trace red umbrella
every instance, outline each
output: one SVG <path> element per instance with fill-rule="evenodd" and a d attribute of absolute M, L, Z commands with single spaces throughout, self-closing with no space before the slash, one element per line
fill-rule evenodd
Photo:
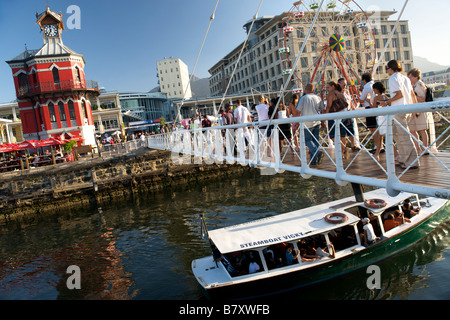
<path fill-rule="evenodd" d="M 12 152 L 17 150 L 16 147 L 18 145 L 14 144 L 6 143 L 7 144 L 0 145 L 0 153 Z"/>
<path fill-rule="evenodd" d="M 34 140 L 27 140 L 17 145 L 16 151 L 17 150 L 32 149 L 37 148 L 38 144 L 38 141 Z"/>
<path fill-rule="evenodd" d="M 50 137 L 50 138 L 38 142 L 37 147 L 41 147 L 52 146 L 59 145 L 63 144 L 63 142 L 56 138 Z"/>

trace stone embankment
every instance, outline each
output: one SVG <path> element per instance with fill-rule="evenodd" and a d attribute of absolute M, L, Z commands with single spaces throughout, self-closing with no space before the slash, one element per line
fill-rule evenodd
<path fill-rule="evenodd" d="M 219 164 L 194 164 L 193 158 L 188 157 L 184 164 L 178 164 L 172 160 L 170 152 L 142 148 L 134 152 L 108 159 L 96 158 L 90 158 L 74 162 L 7 173 L 2 173 L 0 180 L 0 222 L 3 218 L 7 220 L 21 215 L 53 211 L 73 207 L 87 206 L 93 203 L 100 204 L 107 201 L 129 199 L 137 195 L 165 188 L 187 185 L 210 179 L 215 179 L 240 174 L 246 171 L 253 170 L 247 166 Z"/>

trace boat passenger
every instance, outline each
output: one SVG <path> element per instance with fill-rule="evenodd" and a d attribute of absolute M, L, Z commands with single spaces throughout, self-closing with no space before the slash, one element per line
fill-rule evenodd
<path fill-rule="evenodd" d="M 293 252 L 293 247 L 294 246 L 290 245 L 286 248 L 286 261 L 287 265 L 292 265 L 294 262 L 297 263 L 298 256 L 300 255 L 300 251 L 297 251 L 297 253 Z"/>
<path fill-rule="evenodd" d="M 265 258 L 266 263 L 269 270 L 277 267 L 277 263 L 275 262 L 274 253 L 272 250 L 267 250 L 267 251 L 264 256 Z"/>
<path fill-rule="evenodd" d="M 362 218 L 363 226 L 363 231 L 364 231 L 361 235 L 361 239 L 363 244 L 367 246 L 368 245 L 374 244 L 374 243 L 381 238 L 377 237 L 375 233 L 371 224 L 370 223 L 370 219 L 368 218 L 364 218 L 363 220 Z"/>
<path fill-rule="evenodd" d="M 316 258 L 308 258 L 308 256 L 305 249 L 303 248 L 299 250 L 300 252 L 301 261 L 304 262 L 312 262 L 316 260 Z"/>
<path fill-rule="evenodd" d="M 394 216 L 391 212 L 391 214 L 389 214 L 387 218 L 384 222 L 384 229 L 386 232 L 400 225 L 400 222 L 396 221 Z"/>
<path fill-rule="evenodd" d="M 409 218 L 404 217 L 403 213 L 399 210 L 395 210 L 394 212 L 394 216 L 395 220 L 399 222 L 401 224 L 405 223 L 405 222 L 409 223 L 411 222 Z"/>
<path fill-rule="evenodd" d="M 222 263 L 227 270 L 231 276 L 235 276 L 239 274 L 238 273 L 237 271 L 226 257 L 219 251 L 217 247 L 213 246 L 211 247 L 214 261 L 218 262 L 222 262 Z"/>
<path fill-rule="evenodd" d="M 250 274 L 255 273 L 259 271 L 260 271 L 260 267 L 254 258 L 252 256 L 249 266 L 249 271 L 248 273 Z"/>
<path fill-rule="evenodd" d="M 330 241 L 330 244 L 328 248 L 326 241 L 323 241 L 322 245 L 318 246 L 316 249 L 316 254 L 319 258 L 326 257 L 335 258 L 335 250 L 333 245 Z"/>
<path fill-rule="evenodd" d="M 409 199 L 405 199 L 402 205 L 402 210 L 404 214 L 405 217 L 409 219 L 418 214 L 420 214 L 419 213 L 421 209 L 420 207 L 416 208 L 411 204 Z"/>

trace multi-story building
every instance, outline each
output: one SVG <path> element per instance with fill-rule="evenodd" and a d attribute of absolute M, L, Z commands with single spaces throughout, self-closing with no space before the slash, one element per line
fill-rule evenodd
<path fill-rule="evenodd" d="M 12 70 L 24 138 L 28 140 L 42 140 L 51 137 L 68 139 L 73 138 L 81 138 L 84 144 L 91 145 L 95 144 L 94 126 L 91 109 L 91 105 L 87 95 L 99 95 L 98 84 L 93 81 L 86 80 L 84 71 L 85 61 L 83 56 L 75 52 L 62 43 L 61 33 L 64 28 L 62 16 L 52 11 L 47 7 L 46 11 L 36 16 L 37 23 L 43 33 L 44 45 L 38 50 L 27 50 L 8 62 Z"/>
<path fill-rule="evenodd" d="M 245 31 L 250 32 L 248 41 L 243 49 L 244 42 L 239 45 L 218 62 L 209 70 L 210 76 L 210 89 L 212 96 L 223 95 L 233 74 L 227 94 L 240 94 L 254 92 L 268 92 L 279 91 L 283 86 L 288 74 L 284 47 L 289 47 L 289 62 L 294 62 L 304 41 L 309 25 L 301 26 L 301 18 L 296 21 L 295 31 L 289 34 L 287 45 L 283 28 L 286 27 L 289 13 L 285 13 L 277 16 L 262 16 L 256 20 L 251 30 L 251 20 L 244 25 Z M 358 28 L 348 26 L 348 19 L 343 18 L 335 23 L 334 30 L 340 30 L 347 45 L 352 46 L 356 48 L 349 59 L 363 61 L 362 54 L 358 51 L 358 46 L 367 51 L 366 45 L 371 45 L 371 61 L 366 61 L 366 66 L 357 63 L 351 67 L 359 76 L 370 66 L 375 64 L 379 55 L 387 42 L 389 35 L 396 22 L 388 19 L 396 12 L 390 11 L 366 13 L 370 16 L 373 33 L 370 29 L 365 31 L 371 38 L 371 42 L 365 41 Z M 410 33 L 407 21 L 401 21 L 381 60 L 386 61 L 396 59 L 401 61 L 406 71 L 413 67 L 413 57 Z M 295 72 L 305 82 L 310 78 L 317 62 L 320 49 L 318 43 L 314 41 L 317 37 L 311 36 L 306 44 L 300 60 L 297 64 Z M 322 31 L 327 40 L 331 18 L 326 16 L 329 12 L 324 12 L 317 21 L 312 34 L 319 35 Z M 336 81 L 343 76 L 337 69 L 327 64 L 322 81 Z M 386 63 L 380 63 L 375 78 L 384 81 L 388 78 L 384 67 Z M 295 88 L 298 84 L 291 83 L 287 89 Z M 237 62 L 236 72 L 232 73 Z M 241 50 L 243 54 L 238 62 Z"/>
<path fill-rule="evenodd" d="M 96 134 L 105 134 L 110 135 L 116 131 L 120 131 L 124 133 L 124 124 L 122 114 L 121 105 L 118 92 L 104 92 L 102 90 L 100 95 L 91 98 L 92 112 Z"/>
<path fill-rule="evenodd" d="M 422 74 L 422 80 L 423 80 L 425 84 L 429 85 L 436 84 L 443 84 L 447 86 L 450 86 L 450 68 L 449 68 L 445 70 L 428 72 Z"/>
<path fill-rule="evenodd" d="M 174 120 L 175 114 L 172 100 L 167 98 L 167 94 L 159 92 L 150 92 L 148 93 L 120 93 L 119 96 L 125 126 L 129 131 L 146 130 L 150 127 L 159 123 L 162 117 L 167 122 Z"/>
<path fill-rule="evenodd" d="M 19 143 L 23 141 L 22 125 L 20 117 L 18 113 L 18 102 L 10 102 L 8 103 L 0 103 L 0 144 L 5 143 Z"/>
<path fill-rule="evenodd" d="M 190 99 L 192 96 L 191 88 L 189 82 L 189 73 L 187 65 L 180 59 L 171 58 L 165 59 L 157 62 L 157 66 L 158 76 L 160 88 L 160 92 L 165 93 L 169 99 Z"/>

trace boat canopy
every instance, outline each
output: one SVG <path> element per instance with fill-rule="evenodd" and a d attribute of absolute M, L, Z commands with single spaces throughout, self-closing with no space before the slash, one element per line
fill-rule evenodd
<path fill-rule="evenodd" d="M 258 248 L 259 247 L 285 242 L 294 241 L 301 238 L 330 231 L 330 230 L 357 223 L 360 218 L 345 211 L 344 208 L 356 205 L 364 206 L 363 203 L 355 202 L 353 196 L 345 199 L 340 200 L 321 205 L 295 211 L 232 226 L 209 231 L 209 236 L 221 253 L 226 253 Z M 385 191 L 380 189 L 369 192 L 365 194 L 365 199 L 376 198 L 380 198 L 385 199 L 388 204 L 383 210 L 404 200 L 414 195 L 407 193 L 402 193 L 395 197 L 388 196 Z M 349 218 L 344 222 L 336 224 L 330 223 L 325 220 L 325 216 L 335 212 L 340 212 L 345 214 Z"/>
<path fill-rule="evenodd" d="M 213 230 L 209 232 L 210 237 L 218 249 L 223 253 L 252 249 L 263 246 L 268 246 L 273 244 L 291 241 L 316 234 L 325 232 L 346 225 L 356 223 L 361 219 L 347 212 L 341 210 L 340 212 L 345 213 L 348 218 L 344 223 L 336 224 L 329 223 L 324 220 L 325 216 L 336 211 L 328 208 L 321 209 L 323 210 L 308 213 L 304 210 L 300 210 L 287 213 L 229 227 Z"/>

